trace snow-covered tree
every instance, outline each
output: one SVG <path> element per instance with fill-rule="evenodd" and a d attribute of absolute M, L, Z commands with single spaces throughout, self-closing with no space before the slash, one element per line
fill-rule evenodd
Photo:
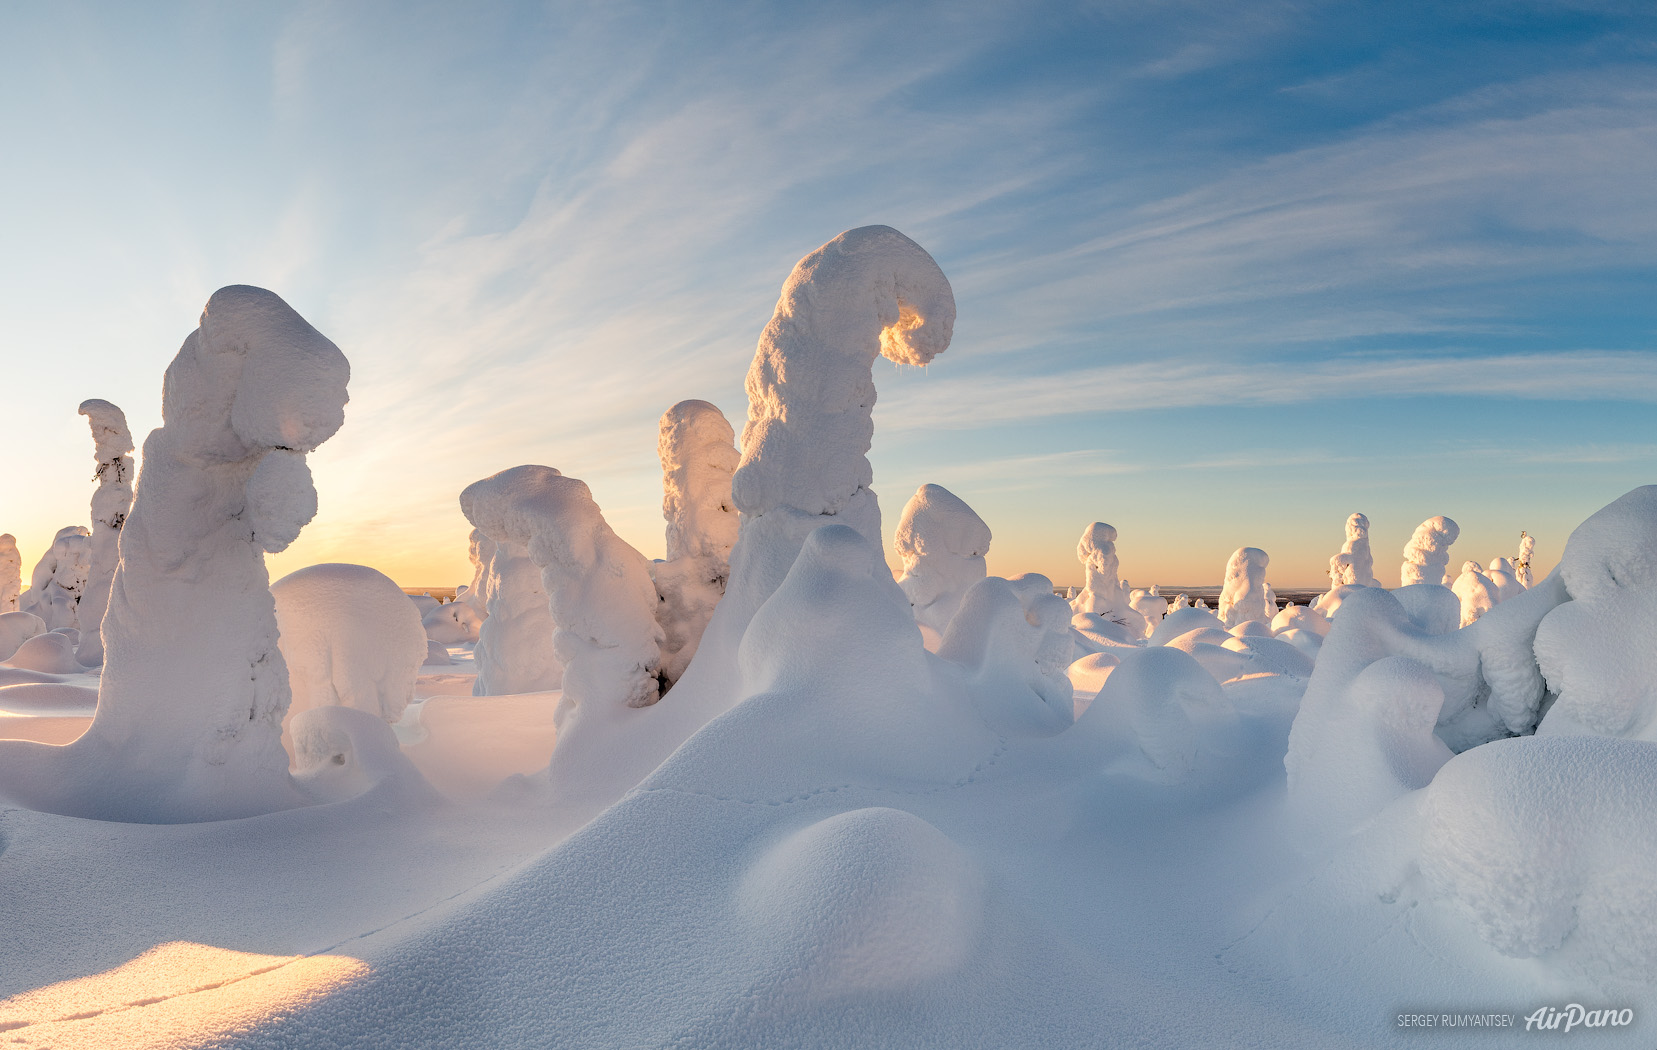
<path fill-rule="evenodd" d="M 663 471 L 663 514 L 666 521 L 666 560 L 651 567 L 660 602 L 657 612 L 664 634 L 661 669 L 666 687 L 677 681 L 694 656 L 712 613 L 723 596 L 729 575 L 729 559 L 739 531 L 739 517 L 731 492 L 732 476 L 741 458 L 734 445 L 734 430 L 717 407 L 703 400 L 686 400 L 672 406 L 660 418 L 658 452 Z"/>
<path fill-rule="evenodd" d="M 93 398 L 79 405 L 79 414 L 87 416 L 95 446 L 96 469 L 94 476 L 99 485 L 91 500 L 92 521 L 89 571 L 78 614 L 81 637 L 76 659 L 85 666 L 99 666 L 103 660 L 101 628 L 119 556 L 119 534 L 132 505 L 134 465 L 129 453 L 135 448 L 123 411 L 108 401 Z"/>
<path fill-rule="evenodd" d="M 1265 573 L 1270 556 L 1260 548 L 1244 547 L 1236 550 L 1228 561 L 1219 602 L 1218 615 L 1228 629 L 1242 623 L 1254 620 L 1270 623 L 1276 611 L 1269 599 Z"/>
<path fill-rule="evenodd" d="M 1145 618 L 1132 607 L 1129 596 L 1120 577 L 1120 565 L 1115 543 L 1118 533 L 1114 526 L 1101 522 L 1094 522 L 1085 529 L 1078 542 L 1077 557 L 1084 567 L 1086 575 L 1084 590 L 1071 603 L 1072 612 L 1079 614 L 1095 614 L 1125 626 L 1133 637 L 1142 637 L 1148 632 Z"/>
<path fill-rule="evenodd" d="M 1450 517 L 1436 516 L 1421 523 L 1404 549 L 1400 578 L 1402 587 L 1425 583 L 1447 585 L 1453 581 L 1446 576 L 1449 560 L 1449 549 L 1459 535 L 1459 526 Z"/>
<path fill-rule="evenodd" d="M 18 601 L 21 591 L 21 575 L 22 559 L 17 547 L 15 537 L 9 534 L 0 534 L 0 614 L 19 611 Z"/>
<path fill-rule="evenodd" d="M 1527 532 L 1522 531 L 1519 543 L 1518 554 L 1514 561 L 1514 574 L 1519 584 L 1528 589 L 1534 584 L 1531 567 L 1531 563 L 1535 542 L 1533 537 L 1529 536 Z"/>

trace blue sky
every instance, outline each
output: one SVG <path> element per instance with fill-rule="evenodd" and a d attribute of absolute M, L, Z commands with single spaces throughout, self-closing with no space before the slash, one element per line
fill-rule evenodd
<path fill-rule="evenodd" d="M 1124 573 L 1133 583 L 1215 583 L 1235 546 L 1265 547 L 1279 587 L 1318 582 L 1351 510 L 1369 514 L 1383 581 L 1416 522 L 1445 513 L 1463 524 L 1456 560 L 1511 554 L 1520 528 L 1539 536 L 1538 562 L 1551 566 L 1574 524 L 1630 487 L 1657 480 L 1657 192 L 1657 8 L 1628 4 L 1009 3 L 951 4 L 512 4 L 8 5 L 0 10 L 0 359 L 13 439 L 0 466 L 0 530 L 16 533 L 30 565 L 58 526 L 85 521 L 92 445 L 75 405 L 90 396 L 122 404 L 139 435 L 159 424 L 160 375 L 213 289 L 234 282 L 272 287 L 340 345 L 354 365 L 346 428 L 312 457 L 322 513 L 272 573 L 327 559 L 368 562 L 412 586 L 468 579 L 459 489 L 518 462 L 544 462 L 588 481 L 615 528 L 651 557 L 662 553 L 655 419 L 677 399 L 707 398 L 740 427 L 747 362 L 792 263 L 845 228 L 892 224 L 931 250 L 953 282 L 960 311 L 954 346 L 924 371 L 878 364 L 874 468 L 889 531 L 919 483 L 942 483 L 973 505 L 995 530 L 991 570 L 1078 582 L 1074 538 L 1094 519 L 1117 525 Z"/>

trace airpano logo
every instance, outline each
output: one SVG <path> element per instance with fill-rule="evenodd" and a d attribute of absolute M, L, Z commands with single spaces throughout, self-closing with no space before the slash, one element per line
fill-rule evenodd
<path fill-rule="evenodd" d="M 1526 1031 L 1554 1031 L 1569 1032 L 1577 1028 L 1625 1027 L 1632 1024 L 1634 1017 L 1633 1009 L 1627 1008 L 1589 1009 L 1580 1004 L 1572 1003 L 1562 1007 L 1542 1006 L 1524 1018 Z"/>

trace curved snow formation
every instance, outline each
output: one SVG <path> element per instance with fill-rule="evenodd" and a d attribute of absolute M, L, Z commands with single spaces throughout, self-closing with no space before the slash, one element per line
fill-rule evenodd
<path fill-rule="evenodd" d="M 392 580 L 374 568 L 354 564 L 326 563 L 301 568 L 271 585 L 280 637 L 279 646 L 288 668 L 292 697 L 285 724 L 291 726 L 294 715 L 315 708 L 336 705 L 367 712 L 391 724 L 398 720 L 411 699 L 420 668 L 427 655 L 427 639 L 418 609 Z"/>
<path fill-rule="evenodd" d="M 968 590 L 988 575 L 985 557 L 993 536 L 987 524 L 962 500 L 938 484 L 923 484 L 905 505 L 894 538 L 894 549 L 903 567 L 897 582 L 909 599 L 917 622 L 942 636 Z"/>
<path fill-rule="evenodd" d="M 521 545 L 540 569 L 556 629 L 552 643 L 565 668 L 558 720 L 560 726 L 570 713 L 590 705 L 601 708 L 649 706 L 659 699 L 662 632 L 654 617 L 658 600 L 645 558 L 611 531 L 585 483 L 543 466 L 525 464 L 470 484 L 460 495 L 461 508 L 473 525 L 499 543 Z"/>
<path fill-rule="evenodd" d="M 8 533 L 0 535 L 0 615 L 20 611 L 18 602 L 21 592 L 21 575 L 22 559 L 16 545 L 15 537 Z"/>
<path fill-rule="evenodd" d="M 1120 577 L 1120 566 L 1115 544 L 1118 534 L 1114 526 L 1101 522 L 1094 522 L 1085 529 L 1078 542 L 1077 557 L 1084 567 L 1086 576 L 1084 590 L 1070 603 L 1073 612 L 1097 614 L 1125 626 L 1133 637 L 1143 637 L 1149 632 L 1145 618 L 1132 608 L 1129 596 Z"/>
<path fill-rule="evenodd" d="M 103 659 L 101 628 L 118 559 L 118 536 L 132 505 L 134 464 L 129 454 L 135 446 L 122 409 L 109 402 L 92 398 L 79 405 L 78 413 L 87 416 L 95 446 L 97 488 L 91 500 L 92 525 L 88 577 L 80 604 L 78 619 L 83 638 L 77 652 L 78 662 L 91 668 L 100 665 Z"/>
<path fill-rule="evenodd" d="M 1258 548 L 1243 547 L 1236 550 L 1228 561 L 1218 606 L 1218 616 L 1228 629 L 1248 621 L 1257 620 L 1269 624 L 1276 612 L 1273 601 L 1269 600 L 1265 574 L 1270 555 Z"/>
<path fill-rule="evenodd" d="M 1422 522 L 1416 529 L 1404 550 L 1400 578 L 1402 587 L 1423 583 L 1447 585 L 1454 581 L 1446 575 L 1449 559 L 1449 548 L 1459 536 L 1459 527 L 1453 519 L 1440 515 Z"/>
<path fill-rule="evenodd" d="M 661 669 L 667 688 L 679 679 L 694 656 L 708 622 L 725 591 L 730 570 L 728 562 L 738 534 L 740 520 L 731 492 L 732 476 L 741 458 L 734 445 L 735 432 L 718 408 L 705 400 L 686 400 L 672 406 L 662 416 L 659 429 L 658 452 L 663 471 L 663 514 L 666 521 L 666 560 L 652 566 L 660 604 L 657 615 L 664 632 Z"/>
<path fill-rule="evenodd" d="M 807 535 L 822 525 L 839 522 L 855 529 L 878 550 L 883 544 L 879 509 L 867 455 L 873 436 L 874 362 L 881 355 L 898 364 L 925 365 L 949 346 L 957 309 L 949 282 L 929 253 L 890 226 L 869 226 L 846 231 L 799 261 L 785 283 L 772 318 L 762 334 L 746 381 L 749 409 L 742 436 L 742 459 L 732 479 L 732 495 L 742 515 L 738 541 L 732 553 L 730 585 L 716 620 L 729 622 L 733 647 L 754 612 L 782 581 Z"/>
<path fill-rule="evenodd" d="M 307 799 L 290 778 L 279 729 L 291 695 L 263 555 L 285 549 L 316 513 L 317 498 L 304 457 L 341 427 L 350 367 L 340 350 L 279 297 L 264 289 L 235 285 L 216 291 L 165 373 L 162 426 L 149 435 L 132 512 L 120 532 L 120 557 L 104 622 L 105 661 L 95 718 L 84 736 L 61 749 L 38 746 L 0 754 L 0 791 L 33 808 L 102 819 L 165 823 L 238 817 L 303 804 Z"/>

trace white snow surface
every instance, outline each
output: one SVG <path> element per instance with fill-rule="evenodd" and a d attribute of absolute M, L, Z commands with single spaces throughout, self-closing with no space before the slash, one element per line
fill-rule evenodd
<path fill-rule="evenodd" d="M 894 538 L 894 550 L 903 568 L 897 581 L 909 599 L 917 622 L 943 636 L 968 590 L 988 575 L 985 558 L 992 539 L 990 528 L 964 501 L 938 484 L 922 484 L 905 505 Z"/>

